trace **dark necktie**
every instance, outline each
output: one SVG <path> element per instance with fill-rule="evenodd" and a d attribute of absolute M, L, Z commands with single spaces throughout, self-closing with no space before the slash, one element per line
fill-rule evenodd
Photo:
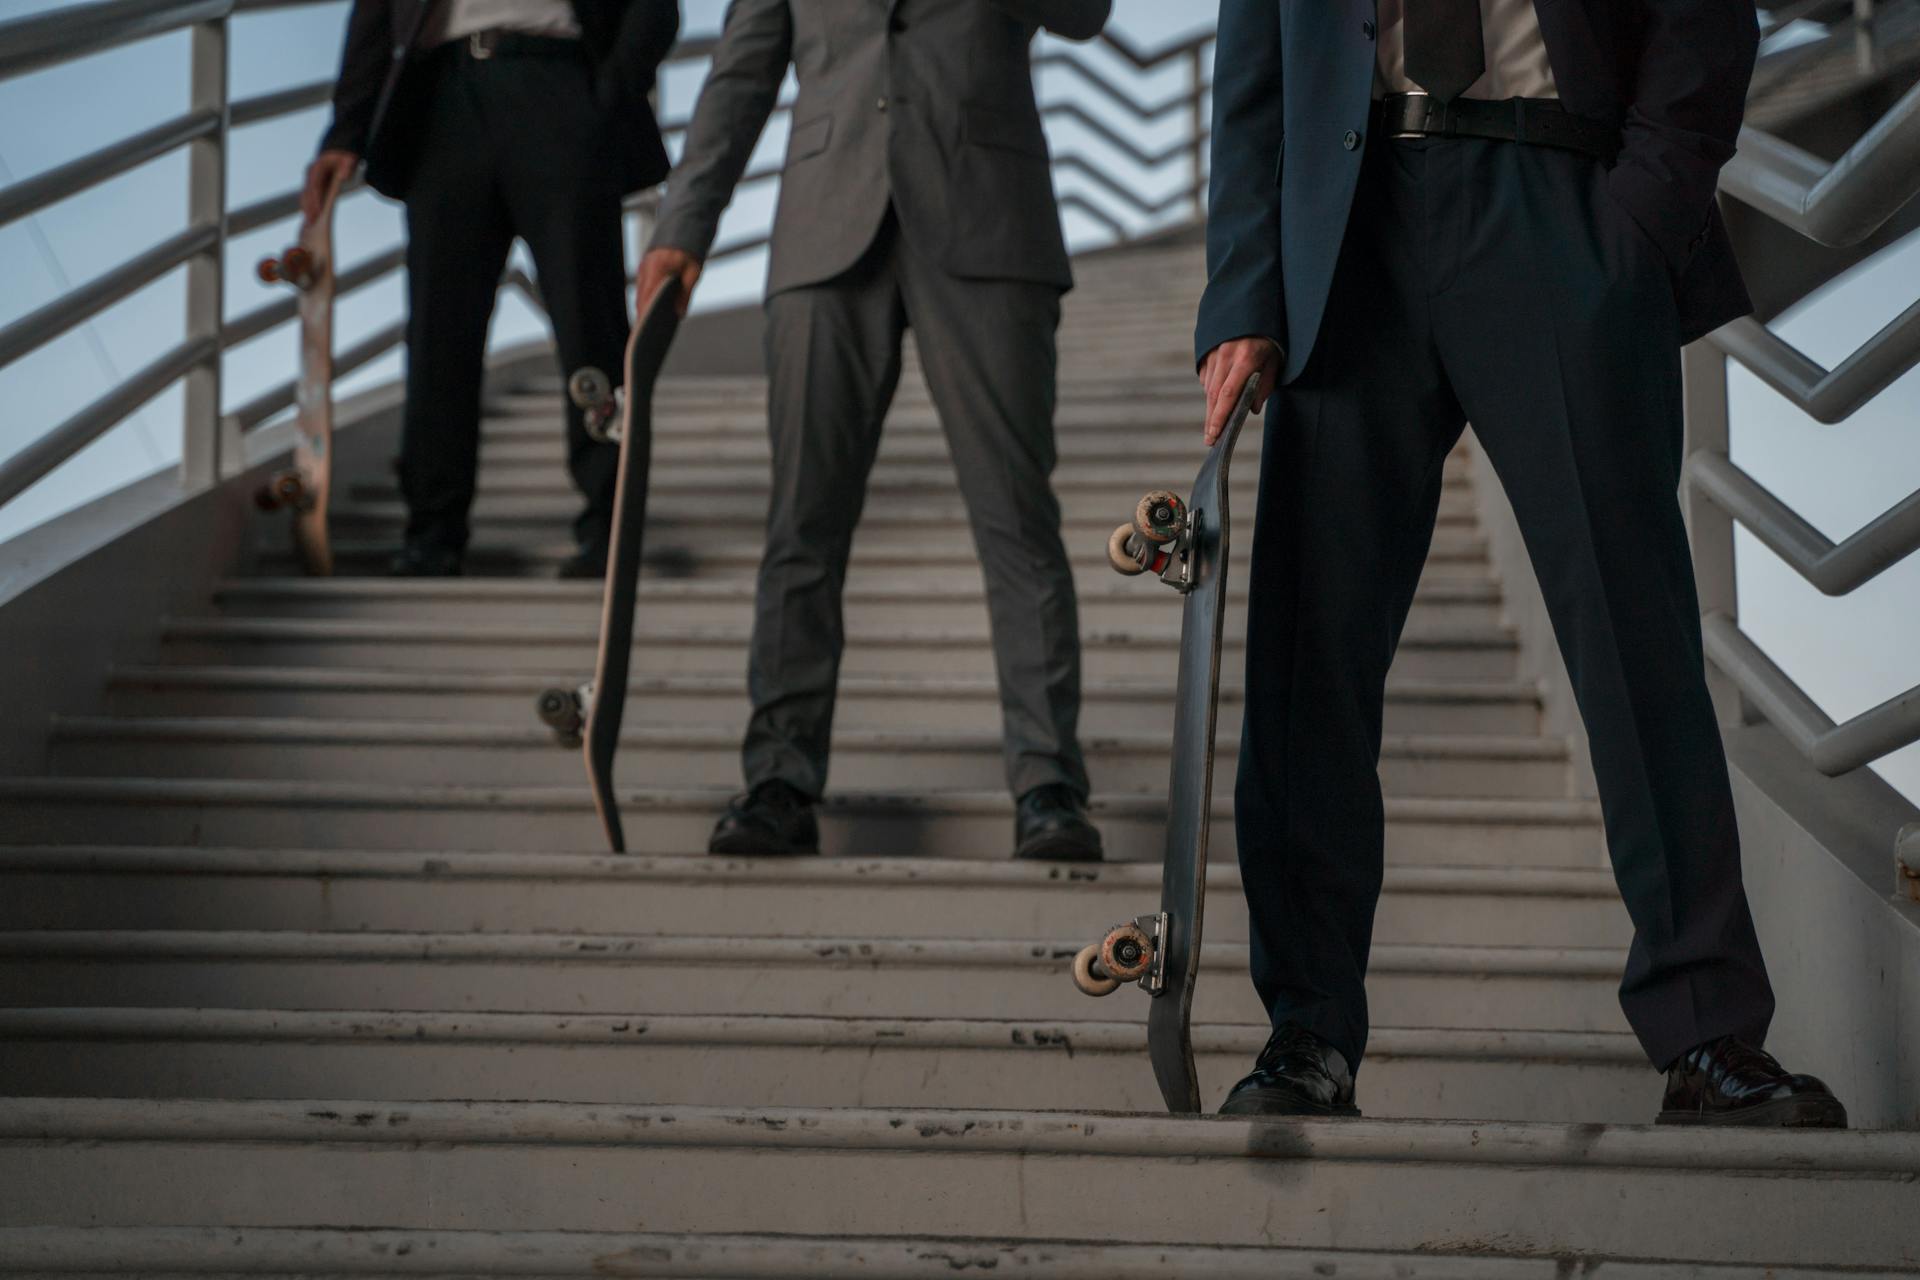
<path fill-rule="evenodd" d="M 1485 69 L 1485 49 L 1479 0 L 1406 0 L 1404 32 L 1406 77 L 1443 103 L 1450 102 L 1477 80 Z"/>

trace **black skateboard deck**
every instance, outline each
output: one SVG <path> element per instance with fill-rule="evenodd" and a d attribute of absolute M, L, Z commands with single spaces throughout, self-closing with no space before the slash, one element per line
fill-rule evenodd
<path fill-rule="evenodd" d="M 1149 493 L 1139 504 L 1133 522 L 1116 530 L 1108 546 L 1113 567 L 1126 574 L 1155 573 L 1184 596 L 1159 912 L 1119 925 L 1075 958 L 1075 984 L 1092 996 L 1109 994 L 1126 981 L 1136 981 L 1154 997 L 1148 1012 L 1147 1046 L 1156 1081 L 1171 1113 L 1197 1114 L 1202 1105 L 1191 1040 L 1191 1021 L 1201 943 L 1216 736 L 1219 675 L 1229 547 L 1228 479 L 1233 450 L 1256 397 L 1257 378 L 1249 382 L 1223 432 L 1204 460 L 1187 501 L 1168 491 Z"/>
<path fill-rule="evenodd" d="M 631 332 L 625 355 L 625 375 L 618 429 L 619 459 L 598 652 L 592 682 L 578 690 L 550 689 L 541 695 L 538 714 L 568 745 L 580 744 L 595 805 L 611 851 L 624 854 L 626 845 L 612 776 L 628 687 L 638 579 L 641 568 L 651 452 L 651 403 L 655 384 L 678 327 L 681 283 L 673 278 L 661 288 Z M 603 426 L 609 415 L 584 403 L 590 426 Z M 574 375 L 571 389 L 578 401 L 582 384 L 591 392 L 593 380 Z"/>

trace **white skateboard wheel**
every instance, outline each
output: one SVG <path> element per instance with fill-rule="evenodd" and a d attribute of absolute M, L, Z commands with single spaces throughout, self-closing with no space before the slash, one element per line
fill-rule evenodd
<path fill-rule="evenodd" d="M 1109 539 L 1107 548 L 1110 564 L 1118 572 L 1126 576 L 1134 576 L 1144 572 L 1146 566 L 1141 558 L 1134 553 L 1129 544 L 1136 535 L 1132 525 L 1122 525 L 1117 527 Z"/>
<path fill-rule="evenodd" d="M 1081 992 L 1090 996 L 1101 997 L 1111 994 L 1122 985 L 1118 979 L 1096 976 L 1091 968 L 1101 953 L 1101 944 L 1091 944 L 1076 954 L 1072 967 L 1073 981 Z"/>

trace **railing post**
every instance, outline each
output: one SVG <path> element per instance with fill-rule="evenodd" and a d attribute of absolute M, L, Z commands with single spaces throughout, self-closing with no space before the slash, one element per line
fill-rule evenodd
<path fill-rule="evenodd" d="M 1195 221 L 1204 221 L 1206 211 L 1205 198 L 1207 149 L 1206 134 L 1208 120 L 1205 99 L 1206 70 L 1205 59 L 1207 41 L 1198 41 L 1189 52 L 1189 66 L 1191 93 L 1189 116 L 1190 142 L 1190 167 L 1193 185 L 1193 204 Z"/>
<path fill-rule="evenodd" d="M 1738 607 L 1733 519 L 1683 477 L 1681 499 L 1690 538 L 1695 573 L 1703 616 L 1717 612 L 1737 621 Z M 1685 456 L 1690 460 L 1701 453 L 1726 458 L 1729 448 L 1728 358 L 1710 341 L 1697 341 L 1683 349 L 1683 398 L 1685 418 Z M 1737 727 L 1745 722 L 1742 700 L 1733 679 L 1708 663 L 1708 684 L 1722 727 Z"/>
<path fill-rule="evenodd" d="M 226 161 L 229 111 L 227 18 L 219 18 L 196 25 L 191 32 L 191 109 L 219 111 L 222 123 L 214 134 L 189 144 L 188 214 L 190 228 L 213 227 L 217 235 L 209 249 L 190 260 L 186 269 L 186 333 L 189 341 L 210 336 L 218 340 L 224 320 L 224 261 L 226 245 Z M 182 484 L 192 490 L 215 484 L 226 469 L 238 464 L 237 450 L 223 450 L 221 415 L 221 352 L 217 350 L 184 378 Z"/>

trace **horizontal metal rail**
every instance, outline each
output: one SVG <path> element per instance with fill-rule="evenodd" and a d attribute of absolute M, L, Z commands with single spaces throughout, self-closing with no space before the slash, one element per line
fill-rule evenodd
<path fill-rule="evenodd" d="M 1920 548 L 1920 493 L 1914 493 L 1836 545 L 1724 454 L 1695 453 L 1685 466 L 1688 484 L 1736 520 L 1822 593 L 1831 597 L 1848 594 Z"/>
<path fill-rule="evenodd" d="M 1904 692 L 1838 725 L 1725 614 L 1714 612 L 1703 617 L 1703 638 L 1707 656 L 1722 670 L 1735 678 L 1748 698 L 1818 772 L 1832 777 L 1864 766 L 1920 740 L 1920 686 Z"/>
<path fill-rule="evenodd" d="M 1920 85 L 1914 86 L 1842 156 L 1831 164 L 1773 135 L 1750 128 L 1741 131 L 1738 153 L 1722 173 L 1721 190 L 1817 243 L 1837 247 L 1858 244 L 1894 216 L 1916 193 L 1914 177 L 1920 173 Z"/>
<path fill-rule="evenodd" d="M 212 251 L 218 245 L 218 233 L 212 228 L 188 229 L 0 329 L 0 369 L 60 337 L 106 308 L 198 255 Z"/>
<path fill-rule="evenodd" d="M 107 2 L 62 9 L 0 25 L 0 79 L 10 78 L 230 15 L 234 0 L 114 0 Z"/>
<path fill-rule="evenodd" d="M 1839 424 L 1920 363 L 1920 301 L 1915 302 L 1833 369 L 1827 370 L 1750 316 L 1735 321 L 1712 334 L 1710 341 L 1803 411 L 1825 425 Z"/>
<path fill-rule="evenodd" d="M 0 227 L 32 214 L 143 164 L 176 151 L 194 141 L 219 134 L 222 119 L 217 111 L 191 111 L 42 173 L 0 189 Z"/>
<path fill-rule="evenodd" d="M 203 338 L 182 342 L 118 384 L 114 388 L 0 464 L 0 506 L 13 499 L 193 369 L 219 353 L 217 339 Z"/>

